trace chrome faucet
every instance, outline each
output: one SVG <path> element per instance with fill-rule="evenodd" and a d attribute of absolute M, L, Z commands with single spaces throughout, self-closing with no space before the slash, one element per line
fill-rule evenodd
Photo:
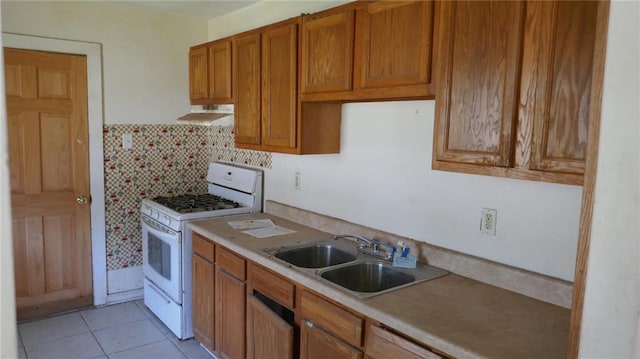
<path fill-rule="evenodd" d="M 393 256 L 396 249 L 394 246 L 387 244 L 382 243 L 379 241 L 361 236 L 353 235 L 335 235 L 334 239 L 344 238 L 347 239 L 355 239 L 359 252 L 369 255 L 379 259 L 389 261 L 393 260 Z M 384 251 L 380 251 L 381 246 L 385 248 Z"/>

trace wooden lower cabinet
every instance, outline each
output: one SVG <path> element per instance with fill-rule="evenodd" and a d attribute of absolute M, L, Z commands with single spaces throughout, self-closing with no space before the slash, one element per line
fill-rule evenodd
<path fill-rule="evenodd" d="M 214 279 L 215 275 L 214 262 L 215 245 L 207 239 L 194 233 L 192 243 L 193 252 L 192 259 L 192 321 L 194 336 L 199 342 L 209 350 L 213 352 L 215 350 L 214 339 L 215 326 L 214 295 Z"/>
<path fill-rule="evenodd" d="M 214 264 L 208 261 L 202 257 L 194 254 L 192 257 L 192 279 L 194 284 L 192 289 L 193 311 L 193 330 L 195 339 L 212 352 L 215 350 L 214 341 L 214 325 L 215 321 L 214 304 Z"/>
<path fill-rule="evenodd" d="M 443 359 L 444 357 L 382 328 L 373 326 L 369 326 L 367 329 L 368 332 L 365 351 L 367 359 L 395 359 L 399 358 L 408 359 Z"/>
<path fill-rule="evenodd" d="M 364 325 L 369 322 L 365 317 L 293 282 L 282 276 L 243 258 L 231 251 L 199 235 L 194 233 L 192 263 L 193 297 L 193 329 L 195 338 L 220 359 L 364 359 L 438 359 L 443 357 L 420 345 L 392 332 L 374 325 Z"/>
<path fill-rule="evenodd" d="M 363 352 L 353 347 L 327 332 L 310 321 L 303 320 L 301 327 L 301 340 L 300 359 L 359 359 L 363 358 Z"/>
<path fill-rule="evenodd" d="M 364 319 L 308 291 L 304 291 L 301 296 L 301 317 L 320 326 L 329 332 L 355 347 L 360 347 L 362 344 Z"/>
<path fill-rule="evenodd" d="M 292 359 L 294 356 L 294 328 L 281 318 L 252 294 L 247 297 L 247 359 Z"/>
<path fill-rule="evenodd" d="M 227 273 L 216 264 L 215 287 L 215 315 L 216 319 L 215 338 L 216 353 L 219 358 L 232 359 L 240 359 L 245 358 L 245 321 L 246 285 L 244 281 L 236 278 Z"/>
<path fill-rule="evenodd" d="M 216 247 L 215 306 L 216 326 L 215 330 L 216 334 L 215 342 L 217 358 L 234 359 L 244 359 L 246 344 L 245 340 L 246 310 L 246 272 L 245 268 L 246 262 L 243 258 L 222 247 Z"/>

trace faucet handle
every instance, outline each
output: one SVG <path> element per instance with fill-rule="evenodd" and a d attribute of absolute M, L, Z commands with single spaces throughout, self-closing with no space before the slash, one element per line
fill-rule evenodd
<path fill-rule="evenodd" d="M 376 241 L 375 240 L 360 236 L 354 236 L 355 239 L 359 248 L 365 248 L 370 246 L 373 247 L 376 243 Z"/>

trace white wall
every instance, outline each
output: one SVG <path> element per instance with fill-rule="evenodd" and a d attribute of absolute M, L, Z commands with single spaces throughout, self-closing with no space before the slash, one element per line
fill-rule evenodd
<path fill-rule="evenodd" d="M 4 71 L 0 71 L 0 78 L 0 259 L 0 358 L 16 358 L 17 338 L 16 334 L 15 295 L 13 267 L 13 258 L 12 243 L 11 218 L 8 151 L 6 105 Z M 3 57 L 0 57 L 0 68 L 4 68 Z M 0 36 L 0 49 L 2 46 L 2 40 Z M 2 22 L 0 16 L 0 27 Z"/>
<path fill-rule="evenodd" d="M 581 187 L 461 174 L 431 170 L 434 101 L 363 103 L 343 105 L 343 119 L 340 155 L 307 156 L 273 155 L 273 169 L 267 172 L 265 190 L 267 198 L 466 253 L 571 281 L 573 280 L 581 195 Z M 497 209 L 497 236 L 490 236 L 479 233 L 480 212 L 483 207 Z M 294 172 L 301 172 L 301 191 L 293 189 Z"/>
<path fill-rule="evenodd" d="M 104 107 L 106 124 L 175 123 L 175 119 L 189 110 L 188 87 L 188 47 L 207 41 L 207 19 L 165 14 L 138 8 L 105 3 L 76 1 L 63 2 L 2 1 L 2 31 L 30 35 L 101 43 L 103 59 Z"/>
<path fill-rule="evenodd" d="M 343 105 L 341 151 L 338 155 L 307 156 L 273 155 L 273 168 L 265 174 L 265 197 L 270 199 L 470 254 L 573 282 L 582 187 L 433 171 L 431 167 L 434 109 L 434 101 L 365 103 Z M 209 24 L 209 38 L 214 39 L 289 17 L 301 12 L 314 12 L 313 8 L 305 9 L 306 2 L 263 2 L 226 16 L 211 20 Z M 497 236 L 487 236 L 479 232 L 480 213 L 483 207 L 498 209 Z M 297 192 L 293 187 L 294 172 L 301 172 L 303 189 Z M 295 12 L 281 10 L 295 6 Z M 268 22 L 263 19 L 262 14 L 267 14 Z"/>
<path fill-rule="evenodd" d="M 590 251 L 588 262 L 580 351 L 580 358 L 640 358 L 640 344 L 638 334 L 640 320 L 640 96 L 640 3 L 612 1 L 610 9 L 608 44 L 606 58 L 602 116 L 593 213 Z"/>

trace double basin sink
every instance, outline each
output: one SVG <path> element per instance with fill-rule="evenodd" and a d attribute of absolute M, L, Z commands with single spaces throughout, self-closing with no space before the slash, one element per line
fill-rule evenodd
<path fill-rule="evenodd" d="M 405 268 L 393 267 L 390 262 L 379 260 L 367 254 L 359 253 L 357 244 L 345 238 L 331 238 L 314 242 L 267 249 L 266 253 L 271 255 L 276 259 L 311 273 L 330 284 L 355 296 L 362 298 L 370 297 L 433 279 L 448 274 L 443 270 L 430 266 L 418 264 L 416 268 L 409 269 Z"/>

